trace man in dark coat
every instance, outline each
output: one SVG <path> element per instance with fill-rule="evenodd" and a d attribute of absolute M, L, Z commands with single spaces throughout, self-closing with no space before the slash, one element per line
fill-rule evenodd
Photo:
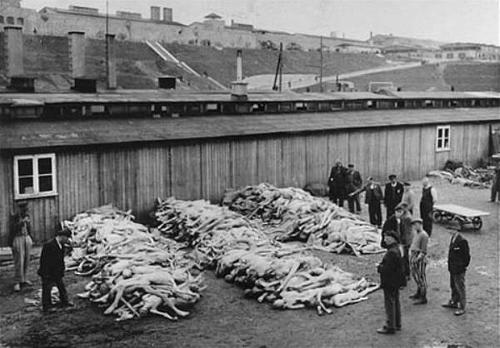
<path fill-rule="evenodd" d="M 372 177 L 367 178 L 368 184 L 350 194 L 351 195 L 358 195 L 365 190 L 365 202 L 368 206 L 370 223 L 379 227 L 382 225 L 381 201 L 383 200 L 383 193 L 380 185 L 374 181 Z"/>
<path fill-rule="evenodd" d="M 355 169 L 353 164 L 348 164 L 346 179 L 346 189 L 348 196 L 348 206 L 351 213 L 361 213 L 361 206 L 359 200 L 359 194 L 350 194 L 362 188 L 362 179 L 360 173 Z"/>
<path fill-rule="evenodd" d="M 376 330 L 379 334 L 394 334 L 396 330 L 401 330 L 401 313 L 399 295 L 400 286 L 404 283 L 405 277 L 403 271 L 402 260 L 399 245 L 398 233 L 391 231 L 387 231 L 384 237 L 385 243 L 388 249 L 377 269 L 380 274 L 380 285 L 384 293 L 384 302 L 386 314 L 386 324 L 381 328 Z"/>
<path fill-rule="evenodd" d="M 500 166 L 497 166 L 495 170 L 494 175 L 492 180 L 491 193 L 490 201 L 492 202 L 496 202 L 498 197 L 499 201 L 500 199 Z"/>
<path fill-rule="evenodd" d="M 51 291 L 54 285 L 58 288 L 60 301 L 60 306 L 65 307 L 74 305 L 70 302 L 69 303 L 66 289 L 63 280 L 65 270 L 64 257 L 71 233 L 68 229 L 62 229 L 56 232 L 56 237 L 52 240 L 43 246 L 40 258 L 40 264 L 38 274 L 42 279 L 42 308 L 43 312 L 50 312 L 54 311 L 51 299 Z"/>
<path fill-rule="evenodd" d="M 422 181 L 422 194 L 420 204 L 420 215 L 423 222 L 423 229 L 427 232 L 429 237 L 431 237 L 432 231 L 433 220 L 432 219 L 433 207 L 437 201 L 437 193 L 435 188 L 431 185 L 428 177 L 424 177 Z"/>
<path fill-rule="evenodd" d="M 411 218 L 409 215 L 405 215 L 406 204 L 400 203 L 395 207 L 395 211 L 393 215 L 389 219 L 385 221 L 382 227 L 382 237 L 381 246 L 385 248 L 384 236 L 387 231 L 392 231 L 396 233 L 400 242 L 405 243 L 408 236 L 411 232 Z"/>
<path fill-rule="evenodd" d="M 457 309 L 454 314 L 458 316 L 465 313 L 466 301 L 465 276 L 466 269 L 470 262 L 470 255 L 468 241 L 457 231 L 453 231 L 453 232 L 449 247 L 448 260 L 448 268 L 450 275 L 451 298 L 448 303 L 442 305 L 444 307 Z"/>
<path fill-rule="evenodd" d="M 347 170 L 340 161 L 337 161 L 335 166 L 331 170 L 328 182 L 329 190 L 329 197 L 331 201 L 341 207 L 343 207 L 344 200 L 346 199 L 346 178 Z"/>
<path fill-rule="evenodd" d="M 397 176 L 394 174 L 390 174 L 389 177 L 390 182 L 386 184 L 385 188 L 384 197 L 384 203 L 386 207 L 387 213 L 386 218 L 388 219 L 394 214 L 394 210 L 397 205 L 401 202 L 404 192 L 404 188 L 403 184 L 397 181 Z"/>

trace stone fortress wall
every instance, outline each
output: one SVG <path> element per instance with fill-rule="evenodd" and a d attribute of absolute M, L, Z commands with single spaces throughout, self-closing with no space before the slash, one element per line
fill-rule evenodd
<path fill-rule="evenodd" d="M 186 25 L 173 21 L 172 9 L 163 7 L 163 18 L 160 18 L 160 8 L 153 6 L 151 10 L 151 18 L 144 18 L 139 14 L 121 11 L 108 16 L 108 32 L 115 35 L 117 40 L 143 41 L 147 40 L 211 46 L 246 48 L 261 48 L 264 42 L 270 43 L 276 48 L 281 41 L 285 48 L 291 49 L 314 50 L 320 48 L 320 36 L 288 33 L 255 29 L 250 25 L 231 22 L 230 26 L 220 17 L 215 14 L 211 14 L 205 17 L 204 21 Z M 95 9 L 72 6 L 68 9 L 62 9 L 45 7 L 38 11 L 21 7 L 20 0 L 0 0 L 0 30 L 7 25 L 22 25 L 24 34 L 36 34 L 54 36 L 66 36 L 69 31 L 83 31 L 88 38 L 103 39 L 106 32 L 106 15 Z M 324 49 L 339 50 L 336 46 L 341 43 L 361 44 L 367 46 L 366 53 L 370 50 L 366 42 L 354 40 L 326 37 L 323 40 Z"/>

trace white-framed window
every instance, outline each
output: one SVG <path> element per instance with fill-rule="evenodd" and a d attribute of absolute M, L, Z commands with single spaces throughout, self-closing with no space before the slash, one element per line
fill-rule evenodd
<path fill-rule="evenodd" d="M 448 125 L 444 126 L 437 126 L 436 135 L 436 151 L 449 151 L 450 149 L 450 127 L 451 126 Z"/>
<path fill-rule="evenodd" d="M 14 193 L 15 199 L 19 199 L 43 197 L 57 195 L 56 176 L 56 164 L 55 153 L 50 154 L 24 155 L 14 156 Z"/>

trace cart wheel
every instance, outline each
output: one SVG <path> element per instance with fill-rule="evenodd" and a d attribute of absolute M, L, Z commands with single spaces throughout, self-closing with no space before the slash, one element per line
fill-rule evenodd
<path fill-rule="evenodd" d="M 472 225 L 475 230 L 477 230 L 481 229 L 483 222 L 482 224 L 482 220 L 481 217 L 476 217 L 472 219 Z"/>
<path fill-rule="evenodd" d="M 437 223 L 437 222 L 441 222 L 442 220 L 442 213 L 438 211 L 434 211 L 432 214 L 432 217 L 433 221 Z"/>

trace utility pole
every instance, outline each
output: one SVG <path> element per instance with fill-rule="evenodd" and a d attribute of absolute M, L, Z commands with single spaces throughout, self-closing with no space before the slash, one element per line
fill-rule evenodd
<path fill-rule="evenodd" d="M 280 93 L 282 90 L 282 77 L 283 63 L 282 58 L 283 45 L 284 44 L 280 43 L 280 48 L 278 58 L 277 66 L 272 89 L 274 90 L 278 90 Z"/>
<path fill-rule="evenodd" d="M 107 86 L 108 90 L 110 88 L 109 83 L 109 72 L 110 74 L 109 67 L 109 46 L 108 42 L 109 26 L 109 0 L 106 0 L 106 11 L 105 32 L 106 30 L 105 37 L 105 55 L 106 63 L 105 61 L 106 67 L 106 74 Z"/>
<path fill-rule="evenodd" d="M 283 50 L 283 45 L 284 44 L 280 43 L 280 59 L 279 80 L 279 92 L 282 92 L 282 83 L 283 65 L 283 56 L 282 58 Z"/>
<path fill-rule="evenodd" d="M 323 38 L 324 37 L 320 36 L 320 92 L 323 92 Z"/>

